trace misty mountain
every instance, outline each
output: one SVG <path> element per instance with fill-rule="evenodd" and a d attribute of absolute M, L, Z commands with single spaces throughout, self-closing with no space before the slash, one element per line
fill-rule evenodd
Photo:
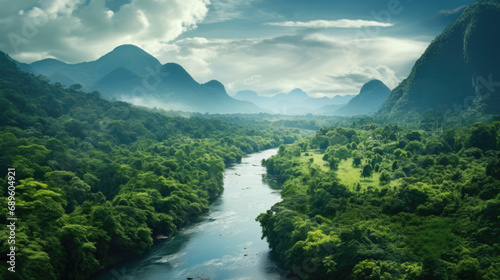
<path fill-rule="evenodd" d="M 297 103 L 305 101 L 305 100 L 310 98 L 307 93 L 306 93 L 302 90 L 298 88 L 297 88 L 295 89 L 294 89 L 288 93 L 281 93 L 276 95 L 272 97 L 274 101 L 279 102 L 281 101 L 286 102 L 293 102 Z"/>
<path fill-rule="evenodd" d="M 344 106 L 346 104 L 332 104 L 334 105 L 329 105 L 323 106 L 317 109 L 316 110 L 316 114 L 319 115 L 334 115 L 335 111 Z"/>
<path fill-rule="evenodd" d="M 132 45 L 121 45 L 109 53 L 94 61 L 74 64 L 69 64 L 53 59 L 46 59 L 27 65 L 19 65 L 20 68 L 31 70 L 26 72 L 42 74 L 52 81 L 67 86 L 80 83 L 85 91 L 99 91 L 104 98 L 122 100 L 149 107 L 160 107 L 166 109 L 214 113 L 255 113 L 265 111 L 253 104 L 233 99 L 227 93 L 223 85 L 217 81 L 211 81 L 205 84 L 201 84 L 194 80 L 190 74 L 180 65 L 173 63 L 162 64 L 155 58 L 140 48 Z"/>
<path fill-rule="evenodd" d="M 334 105 L 348 104 L 347 103 L 356 95 L 337 95 L 331 98 Z"/>
<path fill-rule="evenodd" d="M 469 106 L 476 96 L 480 96 L 484 101 L 486 113 L 500 113 L 500 67 L 500 35 L 500 5 L 498 1 L 483 1 L 478 3 L 471 4 L 456 21 L 449 25 L 430 45 L 422 56 L 415 64 L 408 78 L 392 91 L 390 96 L 381 108 L 380 113 L 398 115 L 404 114 L 409 111 L 424 112 L 431 109 L 442 111 L 450 110 L 454 112 L 463 110 Z"/>
<path fill-rule="evenodd" d="M 309 113 L 318 115 L 323 114 L 332 114 L 333 110 L 323 110 L 319 111 L 319 109 L 328 106 L 332 106 L 336 109 L 347 103 L 353 96 L 349 95 L 343 96 L 336 96 L 333 98 L 324 97 L 320 98 L 315 98 L 311 97 L 302 90 L 297 88 L 287 93 L 281 93 L 271 97 L 259 96 L 256 92 L 248 90 L 238 91 L 234 97 L 235 99 L 252 102 L 258 106 L 267 110 L 273 113 L 291 115 L 304 115 Z"/>
<path fill-rule="evenodd" d="M 376 113 L 380 108 L 382 104 L 386 101 L 389 96 L 391 91 L 384 83 L 379 80 L 372 80 L 363 85 L 358 95 L 354 97 L 344 106 L 335 111 L 335 115 L 344 116 L 364 115 L 368 115 Z"/>
<path fill-rule="evenodd" d="M 142 78 L 137 74 L 133 72 L 127 68 L 120 66 L 105 75 L 95 83 L 93 88 L 100 91 L 103 97 L 108 99 L 116 96 L 120 96 L 122 93 L 127 92 L 137 86 L 141 84 Z"/>
<path fill-rule="evenodd" d="M 21 71 L 29 73 L 36 74 L 36 71 L 28 64 L 19 62 L 14 60 L 14 63 Z"/>
<path fill-rule="evenodd" d="M 34 62 L 30 65 L 36 72 L 45 76 L 54 82 L 58 82 L 64 85 L 69 86 L 59 77 L 66 77 L 81 84 L 87 90 L 94 90 L 96 85 L 102 78 L 118 68 L 123 67 L 136 74 L 137 76 L 142 77 L 153 74 L 160 68 L 161 64 L 158 60 L 140 48 L 132 45 L 123 45 L 117 47 L 109 53 L 94 61 L 74 64 L 68 64 L 55 59 L 46 59 Z"/>

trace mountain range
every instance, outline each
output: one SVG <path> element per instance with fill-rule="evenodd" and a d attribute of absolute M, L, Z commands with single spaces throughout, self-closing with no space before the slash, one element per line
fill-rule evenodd
<path fill-rule="evenodd" d="M 263 97 L 252 91 L 240 91 L 233 97 L 228 95 L 223 84 L 215 80 L 203 84 L 198 82 L 180 65 L 173 63 L 162 64 L 155 58 L 143 50 L 133 45 L 123 45 L 94 61 L 72 64 L 68 64 L 55 59 L 46 59 L 29 64 L 16 63 L 21 70 L 46 76 L 49 80 L 67 86 L 79 83 L 85 91 L 99 91 L 104 98 L 121 100 L 144 106 L 176 110 L 215 113 L 256 113 L 263 112 L 295 115 L 306 114 L 351 116 L 377 113 L 398 116 L 411 112 L 422 113 L 431 110 L 454 112 L 464 110 L 480 97 L 483 101 L 485 113 L 500 114 L 500 51 L 500 1 L 482 1 L 469 5 L 458 19 L 447 27 L 429 46 L 413 67 L 409 76 L 389 93 L 388 88 L 379 81 L 371 81 L 364 85 L 357 96 L 348 95 L 344 96 L 313 98 L 300 89 L 295 89 L 288 93 L 283 93 L 270 97 Z"/>
<path fill-rule="evenodd" d="M 29 65 L 18 63 L 18 67 L 26 71 L 46 76 L 50 80 L 68 86 L 79 83 L 85 91 L 99 91 L 105 99 L 116 99 L 150 107 L 160 107 L 166 109 L 214 113 L 256 113 L 265 111 L 251 103 L 234 99 L 229 96 L 221 83 L 215 80 L 202 84 L 198 83 L 182 66 L 174 63 L 167 63 L 163 65 L 155 58 L 140 48 L 133 45 L 121 45 L 109 53 L 94 61 L 74 64 L 69 64 L 53 59 L 46 59 L 34 62 Z"/>
<path fill-rule="evenodd" d="M 500 114 L 500 53 L 500 1 L 482 1 L 468 6 L 457 20 L 451 24 L 434 40 L 415 64 L 408 78 L 392 91 L 388 99 L 383 105 L 379 113 L 397 116 L 411 112 L 421 113 L 431 110 L 454 112 L 459 112 L 470 106 L 476 97 L 480 97 L 484 103 L 485 113 Z"/>
<path fill-rule="evenodd" d="M 258 106 L 265 109 L 269 112 L 276 114 L 295 115 L 313 114 L 332 115 L 336 109 L 341 107 L 347 103 L 354 95 L 338 95 L 332 98 L 325 97 L 319 98 L 310 97 L 307 93 L 300 89 L 296 88 L 288 93 L 281 93 L 270 97 L 260 96 L 256 92 L 248 90 L 238 91 L 234 97 L 235 99 L 252 102 Z"/>
<path fill-rule="evenodd" d="M 80 84 L 84 91 L 99 91 L 104 98 L 121 100 L 148 107 L 160 107 L 165 109 L 214 113 L 257 113 L 262 112 L 293 115 L 300 115 L 309 113 L 330 115 L 347 102 L 354 96 L 350 95 L 318 98 L 309 97 L 303 90 L 295 89 L 288 93 L 283 93 L 270 97 L 262 97 L 251 91 L 240 91 L 233 98 L 228 95 L 223 84 L 215 79 L 203 84 L 198 83 L 182 66 L 174 63 L 167 63 L 163 65 L 155 58 L 137 46 L 131 45 L 121 45 L 95 61 L 70 64 L 54 59 L 46 59 L 27 64 L 18 62 L 17 66 L 23 71 L 43 75 L 53 82 L 68 86 Z"/>

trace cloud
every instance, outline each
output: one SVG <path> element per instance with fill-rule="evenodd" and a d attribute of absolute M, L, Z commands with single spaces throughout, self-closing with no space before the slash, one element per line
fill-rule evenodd
<path fill-rule="evenodd" d="M 259 38 L 220 39 L 203 36 L 185 38 L 189 33 L 185 33 L 218 13 L 218 20 L 228 20 L 245 11 L 240 8 L 246 5 L 243 0 L 213 0 L 210 5 L 208 0 L 114 0 L 111 6 L 107 0 L 42 0 L 38 1 L 15 1 L 0 11 L 0 48 L 23 62 L 53 57 L 69 62 L 79 62 L 93 60 L 110 51 L 118 45 L 128 43 L 140 46 L 163 62 L 178 62 L 201 84 L 215 78 L 223 83 L 230 94 L 247 89 L 253 90 L 262 95 L 270 95 L 299 88 L 314 96 L 332 96 L 336 94 L 358 94 L 361 85 L 371 79 L 380 79 L 390 87 L 395 87 L 401 79 L 408 75 L 408 70 L 428 46 L 428 42 L 409 39 L 382 37 L 381 27 L 390 25 L 374 21 L 352 20 L 271 23 L 275 25 L 324 28 L 270 28 L 266 25 L 259 24 Z M 357 29 L 326 29 L 326 27 L 352 27 Z M 279 20 L 268 18 L 264 22 Z M 17 39 L 16 44 L 12 44 L 12 38 Z M 355 28 L 371 26 L 375 28 Z M 18 36 L 9 38 L 9 34 Z"/>
<path fill-rule="evenodd" d="M 54 1 L 42 0 L 40 1 L 18 1 L 10 7 L 0 14 L 2 21 L 0 27 L 0 49 L 10 54 L 15 58 L 26 61 L 35 60 L 48 57 L 54 57 L 69 62 L 77 62 L 94 59 L 98 56 L 111 50 L 118 45 L 127 43 L 138 45 L 153 54 L 158 54 L 165 42 L 170 42 L 186 31 L 196 28 L 198 23 L 204 19 L 208 11 L 209 0 L 185 0 L 181 1 L 171 0 L 158 1 L 152 0 L 133 0 L 115 4 L 112 9 L 108 8 L 105 0 L 60 0 Z"/>
<path fill-rule="evenodd" d="M 202 83 L 214 79 L 221 81 L 231 95 L 240 90 L 253 90 L 262 95 L 267 96 L 299 88 L 316 97 L 327 96 L 331 97 L 337 94 L 357 94 L 363 84 L 372 79 L 379 79 L 392 89 L 407 75 L 407 71 L 423 53 L 429 43 L 415 40 L 385 37 L 364 38 L 362 46 L 351 33 L 340 35 L 325 34 L 318 30 L 296 31 L 296 33 L 264 38 L 240 39 L 224 39 L 190 38 L 173 41 L 171 51 L 164 53 L 160 60 L 164 62 L 171 61 L 181 63 L 194 78 Z M 200 61 L 200 51 L 204 53 Z"/>
<path fill-rule="evenodd" d="M 447 10 L 441 10 L 437 13 L 441 15 L 448 16 L 453 15 L 462 12 L 467 6 L 468 5 L 464 5 L 462 6 L 456 7 L 455 9 Z"/>
<path fill-rule="evenodd" d="M 177 58 L 181 64 L 190 68 L 196 68 L 198 74 L 205 76 L 212 74 L 212 70 L 210 68 L 210 61 L 216 57 L 217 53 L 213 50 L 209 48 L 192 48 L 188 50 L 186 55 L 178 55 Z"/>
<path fill-rule="evenodd" d="M 340 20 L 315 20 L 306 22 L 296 21 L 291 21 L 277 22 L 265 23 L 268 25 L 286 27 L 295 27 L 318 28 L 351 28 L 374 27 L 389 27 L 394 25 L 391 23 L 387 23 L 375 21 L 357 20 L 342 19 Z"/>
<path fill-rule="evenodd" d="M 362 66 L 356 69 L 351 70 L 350 72 L 335 76 L 331 76 L 332 81 L 336 84 L 351 85 L 355 86 L 359 91 L 360 87 L 369 81 L 375 79 L 383 81 L 390 89 L 394 88 L 398 85 L 400 81 L 396 74 L 392 69 L 387 66 L 383 65 L 379 65 L 375 66 Z"/>
<path fill-rule="evenodd" d="M 254 75 L 250 77 L 243 80 L 243 84 L 250 86 L 256 84 L 260 82 L 262 77 L 261 75 Z"/>
<path fill-rule="evenodd" d="M 252 3 L 257 0 L 212 0 L 209 7 L 209 11 L 205 20 L 204 19 L 204 23 L 213 23 L 226 21 L 234 19 L 241 18 L 244 12 Z"/>
<path fill-rule="evenodd" d="M 358 84 L 362 84 L 373 78 L 371 75 L 367 75 L 366 73 L 361 73 L 357 72 L 359 73 L 347 73 L 336 76 L 332 76 L 331 78 L 337 83 L 348 84 L 353 84 L 351 83 Z"/>
<path fill-rule="evenodd" d="M 437 12 L 433 15 L 433 17 L 423 22 L 423 26 L 433 29 L 434 29 L 438 32 L 441 32 L 443 28 L 447 26 L 458 19 L 462 13 L 468 6 L 469 5 L 463 5 L 452 9 L 444 9 Z"/>

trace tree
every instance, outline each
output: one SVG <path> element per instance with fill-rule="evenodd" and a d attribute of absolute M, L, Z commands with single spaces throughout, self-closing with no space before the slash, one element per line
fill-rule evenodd
<path fill-rule="evenodd" d="M 383 162 L 383 158 L 378 154 L 377 154 L 371 159 L 370 164 L 374 167 L 378 164 L 382 163 Z"/>
<path fill-rule="evenodd" d="M 486 168 L 486 174 L 498 180 L 500 180 L 500 161 L 498 156 L 497 154 L 497 158 L 494 158 L 490 159 Z"/>
<path fill-rule="evenodd" d="M 60 236 L 61 244 L 66 250 L 66 256 L 74 262 L 67 267 L 68 271 L 64 274 L 73 279 L 86 279 L 86 276 L 94 271 L 100 266 L 94 255 L 96 249 L 94 244 L 88 240 L 87 236 L 91 236 L 90 231 L 94 231 L 98 229 L 81 225 L 70 224 L 63 227 L 58 233 Z"/>
<path fill-rule="evenodd" d="M 379 180 L 382 185 L 389 184 L 392 178 L 391 177 L 390 173 L 385 170 L 383 170 L 380 175 Z"/>
<path fill-rule="evenodd" d="M 496 138 L 497 133 L 493 126 L 481 123 L 477 123 L 472 127 L 470 132 L 467 137 L 466 146 L 469 147 L 473 147 L 478 148 L 484 151 L 496 149 L 497 145 Z"/>
<path fill-rule="evenodd" d="M 417 153 L 421 153 L 424 149 L 424 145 L 420 142 L 416 141 L 411 141 L 406 145 L 405 150 L 413 153 L 413 154 Z"/>
<path fill-rule="evenodd" d="M 71 91 L 76 92 L 81 91 L 83 87 L 82 86 L 81 84 L 74 84 L 70 86 L 69 89 Z"/>
<path fill-rule="evenodd" d="M 361 174 L 361 177 L 367 178 L 372 176 L 373 170 L 373 169 L 370 164 L 368 164 L 364 166 Z"/>
<path fill-rule="evenodd" d="M 344 146 L 342 146 L 334 152 L 335 157 L 336 157 L 341 160 L 347 160 L 347 159 L 350 155 L 350 153 L 348 149 Z"/>
<path fill-rule="evenodd" d="M 392 165 L 392 167 L 391 167 L 393 171 L 397 170 L 399 167 L 398 161 L 396 160 L 395 160 Z"/>
<path fill-rule="evenodd" d="M 397 148 L 393 153 L 397 158 L 404 157 L 406 157 L 407 153 L 403 150 L 399 148 Z"/>
<path fill-rule="evenodd" d="M 333 157 L 329 157 L 328 159 L 328 163 L 331 170 L 337 170 L 338 168 L 338 166 L 340 162 L 339 160 Z"/>
<path fill-rule="evenodd" d="M 363 157 L 360 155 L 358 155 L 354 157 L 353 160 L 353 164 L 355 167 L 359 167 L 359 165 L 361 165 Z"/>
<path fill-rule="evenodd" d="M 426 155 L 427 156 L 423 156 L 419 157 L 418 161 L 418 165 L 422 168 L 426 169 L 434 165 L 435 163 L 434 158 L 432 156 Z"/>
<path fill-rule="evenodd" d="M 376 280 L 385 279 L 387 278 L 383 278 L 381 268 L 377 262 L 373 260 L 364 260 L 356 265 L 353 270 L 353 274 L 352 275 L 354 280 Z"/>
<path fill-rule="evenodd" d="M 421 141 L 422 136 L 420 132 L 412 130 L 413 131 L 411 131 L 404 136 L 410 141 Z"/>

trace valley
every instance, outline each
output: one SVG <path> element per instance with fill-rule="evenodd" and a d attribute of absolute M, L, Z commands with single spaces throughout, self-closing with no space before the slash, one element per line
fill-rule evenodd
<path fill-rule="evenodd" d="M 356 2 L 322 1 L 313 2 L 211 1 L 88 1 L 50 1 L 18 2 L 1 14 L 0 61 L 0 171 L 1 203 L 0 258 L 3 262 L 0 279 L 18 280 L 227 279 L 274 279 L 435 280 L 466 279 L 499 280 L 500 270 L 500 6 L 499 0 L 407 1 L 394 9 L 385 1 Z M 387 14 L 385 19 L 369 17 L 375 15 Z"/>

